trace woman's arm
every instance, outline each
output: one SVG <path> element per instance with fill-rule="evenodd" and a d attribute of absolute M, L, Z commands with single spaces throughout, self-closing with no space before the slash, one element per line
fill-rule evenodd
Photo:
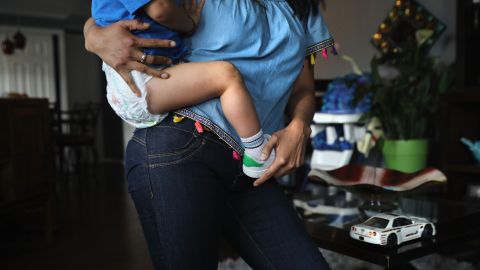
<path fill-rule="evenodd" d="M 265 147 L 262 154 L 263 157 L 268 157 L 274 148 L 276 157 L 273 163 L 268 169 L 263 176 L 254 182 L 254 186 L 258 186 L 272 177 L 278 177 L 286 174 L 303 165 L 306 145 L 310 138 L 311 131 L 310 124 L 315 112 L 315 91 L 313 75 L 313 67 L 308 60 L 305 59 L 303 68 L 294 85 L 293 92 L 289 100 L 288 108 L 288 112 L 292 119 L 288 126 L 272 135 L 271 139 Z"/>
<path fill-rule="evenodd" d="M 168 74 L 148 66 L 147 64 L 170 64 L 171 60 L 165 57 L 148 55 L 144 64 L 139 62 L 144 54 L 140 48 L 144 48 L 163 47 L 167 48 L 176 46 L 174 41 L 169 40 L 147 39 L 139 38 L 129 32 L 135 30 L 143 30 L 148 29 L 149 25 L 133 20 L 120 21 L 104 28 L 97 26 L 92 18 L 87 20 L 84 26 L 85 47 L 87 51 L 91 52 L 97 55 L 106 63 L 115 69 L 127 83 L 136 95 L 140 97 L 140 93 L 131 76 L 130 71 L 135 70 L 143 72 L 155 77 L 164 78 L 168 78 Z"/>
<path fill-rule="evenodd" d="M 176 5 L 175 1 L 171 0 L 151 0 L 142 10 L 151 18 L 158 23 L 166 26 L 173 30 L 184 33 L 191 33 L 195 30 L 200 18 L 200 13 L 206 0 L 199 0 L 198 6 L 194 0 L 182 7 Z"/>

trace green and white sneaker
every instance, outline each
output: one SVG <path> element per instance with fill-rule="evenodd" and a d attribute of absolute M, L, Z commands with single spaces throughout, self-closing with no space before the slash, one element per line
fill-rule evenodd
<path fill-rule="evenodd" d="M 273 149 L 269 157 L 266 161 L 262 161 L 254 157 L 249 156 L 248 154 L 244 154 L 243 159 L 243 172 L 248 176 L 256 179 L 262 176 L 270 165 L 272 164 L 275 158 L 275 152 Z"/>

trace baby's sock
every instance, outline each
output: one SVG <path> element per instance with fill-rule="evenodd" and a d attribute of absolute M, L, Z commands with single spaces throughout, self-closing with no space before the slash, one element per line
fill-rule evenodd
<path fill-rule="evenodd" d="M 268 142 L 267 141 L 262 130 L 261 128 L 260 131 L 256 134 L 250 137 L 246 138 L 241 138 L 241 140 L 245 148 L 245 154 L 253 158 L 258 161 L 262 161 L 260 159 L 264 145 Z"/>

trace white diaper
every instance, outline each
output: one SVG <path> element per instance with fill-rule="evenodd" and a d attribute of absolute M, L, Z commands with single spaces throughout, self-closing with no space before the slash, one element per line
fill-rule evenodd
<path fill-rule="evenodd" d="M 153 126 L 162 121 L 168 114 L 155 115 L 148 112 L 146 98 L 146 85 L 153 76 L 137 71 L 130 71 L 133 79 L 141 93 L 141 97 L 137 97 L 132 91 L 128 85 L 120 75 L 111 67 L 105 63 L 103 63 L 102 68 L 105 73 L 107 82 L 107 99 L 110 105 L 117 115 L 125 121 L 136 128 L 145 128 Z"/>

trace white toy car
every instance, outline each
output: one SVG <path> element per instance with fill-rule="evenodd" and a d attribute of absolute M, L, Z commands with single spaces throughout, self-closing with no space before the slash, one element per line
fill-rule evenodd
<path fill-rule="evenodd" d="M 382 245 L 395 246 L 407 241 L 422 237 L 431 238 L 436 234 L 436 230 L 434 224 L 423 218 L 401 216 L 394 214 L 387 214 L 383 213 L 374 216 L 362 223 L 352 226 L 350 232 L 351 237 L 358 240 L 373 244 Z"/>

